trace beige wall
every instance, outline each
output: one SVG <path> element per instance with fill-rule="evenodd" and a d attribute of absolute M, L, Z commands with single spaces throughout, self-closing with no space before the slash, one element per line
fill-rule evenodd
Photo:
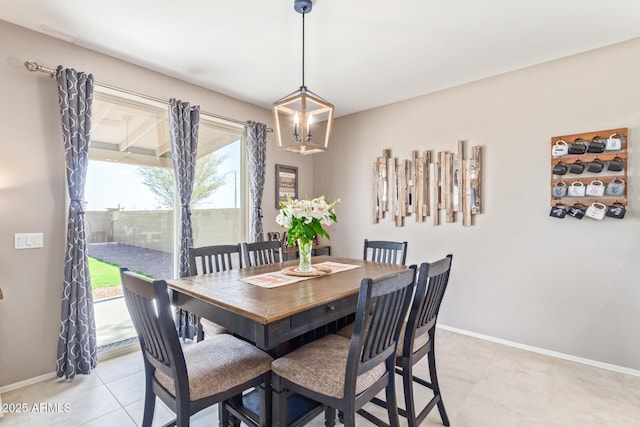
<path fill-rule="evenodd" d="M 37 377 L 54 371 L 60 316 L 60 302 L 62 289 L 63 257 L 66 220 L 64 161 L 55 81 L 43 74 L 27 72 L 22 63 L 27 60 L 34 60 L 54 69 L 58 64 L 93 73 L 97 81 L 165 100 L 174 97 L 200 105 L 202 110 L 241 120 L 256 120 L 272 126 L 272 112 L 100 54 L 0 21 L 0 76 L 2 101 L 0 105 L 0 261 L 0 285 L 5 297 L 0 303 L 0 387 Z M 313 161 L 311 157 L 303 158 L 291 153 L 276 152 L 273 133 L 268 135 L 267 172 L 263 208 L 265 224 L 275 224 L 276 211 L 273 205 L 275 162 L 299 167 L 301 194 L 312 194 Z M 19 232 L 44 232 L 44 249 L 13 250 L 13 234 Z M 267 232 L 277 228 L 266 225 Z"/>
<path fill-rule="evenodd" d="M 454 253 L 453 272 L 441 314 L 440 323 L 473 332 L 629 368 L 640 370 L 640 247 L 639 159 L 640 137 L 640 39 L 626 43 L 559 60 L 336 120 L 331 153 L 315 156 L 315 191 L 343 199 L 338 211 L 339 223 L 331 227 L 333 254 L 360 257 L 363 238 L 408 241 L 408 263 L 433 260 L 448 253 Z M 392 155 L 407 158 L 411 150 L 451 150 L 456 139 L 485 147 L 484 193 L 485 213 L 477 217 L 475 226 L 464 229 L 460 223 L 439 225 L 419 224 L 408 218 L 405 227 L 397 228 L 386 220 L 374 226 L 370 220 L 369 166 L 385 148 L 392 148 Z M 625 220 L 550 219 L 550 140 L 552 136 L 607 129 L 629 127 L 629 211 Z"/>
<path fill-rule="evenodd" d="M 444 324 L 505 339 L 640 370 L 639 310 L 640 248 L 636 243 L 639 232 L 637 179 L 640 161 L 634 161 L 640 142 L 640 41 L 635 41 L 523 70 L 336 120 L 330 152 L 307 157 L 276 151 L 273 133 L 269 135 L 266 182 L 263 203 L 265 231 L 277 230 L 273 204 L 275 163 L 299 166 L 300 196 L 324 194 L 344 201 L 338 209 L 339 222 L 330 228 L 334 254 L 360 257 L 364 237 L 410 241 L 408 262 L 416 263 L 454 252 L 454 270 L 440 320 Z M 52 68 L 59 64 L 94 73 L 97 81 L 163 99 L 175 97 L 201 105 L 203 110 L 242 120 L 257 120 L 272 126 L 271 112 L 160 74 L 0 21 L 0 77 L 3 101 L 0 105 L 0 283 L 5 297 L 0 302 L 0 388 L 54 371 L 59 324 L 66 209 L 63 156 L 55 82 L 44 75 L 26 72 L 22 64 L 30 58 Z M 449 150 L 458 138 L 485 147 L 485 213 L 478 217 L 475 226 L 414 224 L 409 217 L 406 227 L 396 228 L 390 223 L 370 224 L 369 165 L 386 147 L 402 158 L 415 149 Z M 627 126 L 631 135 L 629 180 L 630 211 L 624 221 L 560 221 L 549 218 L 549 142 L 550 136 Z M 43 249 L 13 250 L 14 232 L 44 232 L 45 245 Z"/>

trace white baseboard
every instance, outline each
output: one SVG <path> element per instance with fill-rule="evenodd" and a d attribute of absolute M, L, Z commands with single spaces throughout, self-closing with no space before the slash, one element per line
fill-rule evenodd
<path fill-rule="evenodd" d="M 568 354 L 545 349 L 515 342 L 502 339 L 465 330 L 441 324 L 437 324 L 437 328 L 488 341 L 545 355 L 584 364 L 595 367 L 625 374 L 640 377 L 640 370 L 637 370 L 629 368 L 597 361 Z M 0 394 L 5 393 L 57 377 L 54 371 L 43 375 L 12 384 L 0 387 Z M 124 349 L 123 353 L 130 351 L 132 349 Z M 117 354 L 112 354 L 111 358 Z M 105 360 L 100 357 L 99 360 Z"/>
<path fill-rule="evenodd" d="M 56 377 L 56 372 L 52 372 L 46 374 L 15 383 L 6 385 L 7 386 L 0 387 L 0 394 L 5 393 L 25 387 L 45 381 Z"/>
<path fill-rule="evenodd" d="M 575 362 L 624 374 L 640 377 L 640 370 L 637 370 L 621 366 L 606 363 L 569 354 L 554 351 L 515 342 L 473 332 L 445 325 L 438 324 L 437 328 L 449 331 L 508 346 L 545 355 Z"/>
<path fill-rule="evenodd" d="M 52 372 L 15 383 L 0 387 L 0 394 L 9 392 L 41 382 L 56 378 L 56 372 Z M 133 343 L 135 344 L 108 351 L 98 354 L 98 362 L 99 362 L 131 352 L 139 350 L 139 344 Z"/>
<path fill-rule="evenodd" d="M 0 387 L 0 394 L 9 392 L 41 382 L 56 378 L 56 372 L 52 372 L 15 383 Z M 129 345 L 116 348 L 112 350 L 105 351 L 98 354 L 98 363 L 108 359 L 139 350 L 139 344 L 136 342 Z M 0 415 L 1 417 L 1 410 Z"/>

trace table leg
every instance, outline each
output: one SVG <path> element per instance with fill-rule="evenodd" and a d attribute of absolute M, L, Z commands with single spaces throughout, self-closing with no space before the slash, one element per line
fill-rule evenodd
<path fill-rule="evenodd" d="M 234 414 L 229 414 L 229 417 L 227 425 L 221 427 L 240 427 L 240 420 L 233 415 Z M 235 396 L 230 399 L 236 407 L 241 407 L 242 405 L 242 394 Z"/>
<path fill-rule="evenodd" d="M 260 417 L 260 426 L 271 426 L 273 417 L 272 414 L 272 395 L 273 397 L 270 374 L 268 376 L 264 386 L 259 386 L 260 400 L 260 406 L 261 410 Z"/>
<path fill-rule="evenodd" d="M 287 391 L 282 388 L 280 377 L 276 375 L 272 375 L 271 387 L 272 407 L 272 427 L 286 427 L 287 419 Z"/>
<path fill-rule="evenodd" d="M 325 427 L 334 427 L 335 425 L 336 412 L 335 408 L 329 407 L 327 407 L 325 411 Z"/>

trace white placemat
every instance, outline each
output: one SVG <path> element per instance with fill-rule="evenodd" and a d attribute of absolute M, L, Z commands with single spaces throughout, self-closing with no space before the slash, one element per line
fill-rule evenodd
<path fill-rule="evenodd" d="M 273 288 L 295 283 L 297 282 L 314 278 L 315 277 L 304 277 L 288 275 L 279 271 L 276 272 L 266 273 L 254 276 L 247 277 L 239 279 L 243 282 L 250 284 L 267 288 Z M 331 262 L 324 262 L 317 264 L 313 264 L 313 266 L 331 270 L 329 274 L 333 274 L 361 267 L 357 265 L 345 264 Z"/>

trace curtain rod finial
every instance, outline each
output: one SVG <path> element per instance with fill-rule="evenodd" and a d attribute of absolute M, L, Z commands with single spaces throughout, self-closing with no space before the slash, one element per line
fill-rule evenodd
<path fill-rule="evenodd" d="M 56 71 L 42 66 L 31 60 L 27 60 L 24 64 L 28 71 L 35 72 L 43 72 L 49 74 L 51 78 L 54 78 L 56 74 Z"/>
<path fill-rule="evenodd" d="M 24 61 L 26 62 L 24 64 L 28 71 L 34 72 L 39 70 L 39 68 L 38 64 L 34 61 Z"/>

